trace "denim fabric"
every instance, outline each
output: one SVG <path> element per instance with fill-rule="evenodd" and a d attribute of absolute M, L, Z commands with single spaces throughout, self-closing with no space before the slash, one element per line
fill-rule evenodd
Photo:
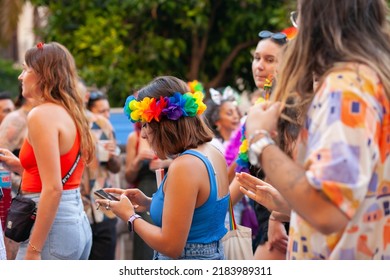
<path fill-rule="evenodd" d="M 79 260 L 77 259 L 87 260 L 92 246 L 92 231 L 88 220 L 83 208 L 83 204 L 81 199 L 80 189 L 72 189 L 63 191 L 56 216 L 44 246 L 42 249 L 42 259 L 47 260 Z M 23 259 L 26 253 L 29 240 L 21 243 L 16 259 Z M 40 193 L 35 194 L 28 194 L 25 196 L 32 198 L 37 204 L 38 209 L 39 207 L 39 203 Z"/>
<path fill-rule="evenodd" d="M 223 245 L 221 241 L 216 241 L 218 242 L 213 242 L 208 244 L 192 243 L 187 243 L 184 248 L 181 254 L 177 259 L 186 260 L 225 260 L 224 254 Z M 173 259 L 158 252 L 154 250 L 154 255 L 153 259 L 156 260 L 173 260 Z"/>

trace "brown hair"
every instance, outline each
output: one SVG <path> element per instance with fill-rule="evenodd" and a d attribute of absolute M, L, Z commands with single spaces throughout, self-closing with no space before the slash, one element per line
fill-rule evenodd
<path fill-rule="evenodd" d="M 156 152 L 159 157 L 163 158 L 181 153 L 186 150 L 198 147 L 200 145 L 212 140 L 213 135 L 211 131 L 198 115 L 193 117 L 181 117 L 177 120 L 170 120 L 163 117 L 160 122 L 152 121 L 148 124 L 153 134 L 151 146 Z M 187 83 L 175 77 L 169 76 L 162 76 L 156 78 L 147 85 L 139 90 L 137 100 L 141 100 L 146 97 L 154 98 L 158 99 L 160 96 L 165 97 L 170 97 L 176 92 L 183 94 L 190 91 Z"/>
<path fill-rule="evenodd" d="M 90 133 L 89 124 L 85 113 L 84 104 L 78 84 L 79 79 L 77 74 L 75 62 L 69 51 L 62 45 L 56 42 L 52 42 L 39 47 L 33 47 L 26 52 L 25 58 L 25 62 L 27 66 L 32 68 L 38 77 L 38 86 L 42 93 L 45 100 L 63 106 L 73 119 L 77 128 L 81 141 L 80 148 L 84 159 L 88 163 L 94 156 L 94 146 L 92 136 Z"/>
<path fill-rule="evenodd" d="M 338 62 L 357 62 L 367 65 L 378 73 L 386 93 L 390 98 L 390 45 L 389 26 L 385 16 L 389 13 L 385 0 L 330 0 L 326 1 L 310 0 L 299 0 L 299 30 L 296 37 L 288 45 L 280 67 L 278 83 L 272 98 L 285 101 L 290 94 L 297 92 L 306 111 L 307 106 L 313 97 L 313 72 L 320 78 L 320 83 L 327 72 L 332 70 Z"/>

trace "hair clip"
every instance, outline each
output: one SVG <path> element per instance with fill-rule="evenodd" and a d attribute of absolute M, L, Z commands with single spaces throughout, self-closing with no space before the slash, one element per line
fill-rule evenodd
<path fill-rule="evenodd" d="M 211 98 L 216 105 L 221 105 L 222 101 L 236 101 L 237 103 L 237 99 L 236 95 L 238 95 L 234 90 L 232 87 L 228 86 L 224 89 L 222 94 L 218 91 L 213 88 L 209 88 L 211 89 L 209 90 Z"/>
<path fill-rule="evenodd" d="M 36 45 L 38 49 L 43 49 L 44 43 L 42 42 L 38 42 L 40 43 L 36 43 L 38 44 Z"/>

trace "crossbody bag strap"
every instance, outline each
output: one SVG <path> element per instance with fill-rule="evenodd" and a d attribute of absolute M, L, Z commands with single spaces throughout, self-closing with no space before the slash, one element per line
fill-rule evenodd
<path fill-rule="evenodd" d="M 68 172 L 62 179 L 62 184 L 64 185 L 68 180 L 76 168 L 78 164 L 79 160 L 80 162 L 81 155 L 80 151 L 79 151 L 75 160 L 75 161 L 72 166 Z"/>
<path fill-rule="evenodd" d="M 81 155 L 80 151 L 79 151 L 75 160 L 75 161 L 70 169 L 67 173 L 62 179 L 62 184 L 64 185 L 68 180 L 76 168 L 76 165 L 77 167 L 79 160 L 80 162 Z M 18 195 L 20 194 L 21 186 L 21 182 L 20 182 L 17 194 Z"/>

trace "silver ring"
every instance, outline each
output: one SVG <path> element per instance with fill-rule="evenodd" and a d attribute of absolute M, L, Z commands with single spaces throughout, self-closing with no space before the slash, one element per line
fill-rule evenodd
<path fill-rule="evenodd" d="M 108 202 L 105 208 L 107 209 L 105 210 L 110 210 L 110 201 L 108 201 Z"/>

